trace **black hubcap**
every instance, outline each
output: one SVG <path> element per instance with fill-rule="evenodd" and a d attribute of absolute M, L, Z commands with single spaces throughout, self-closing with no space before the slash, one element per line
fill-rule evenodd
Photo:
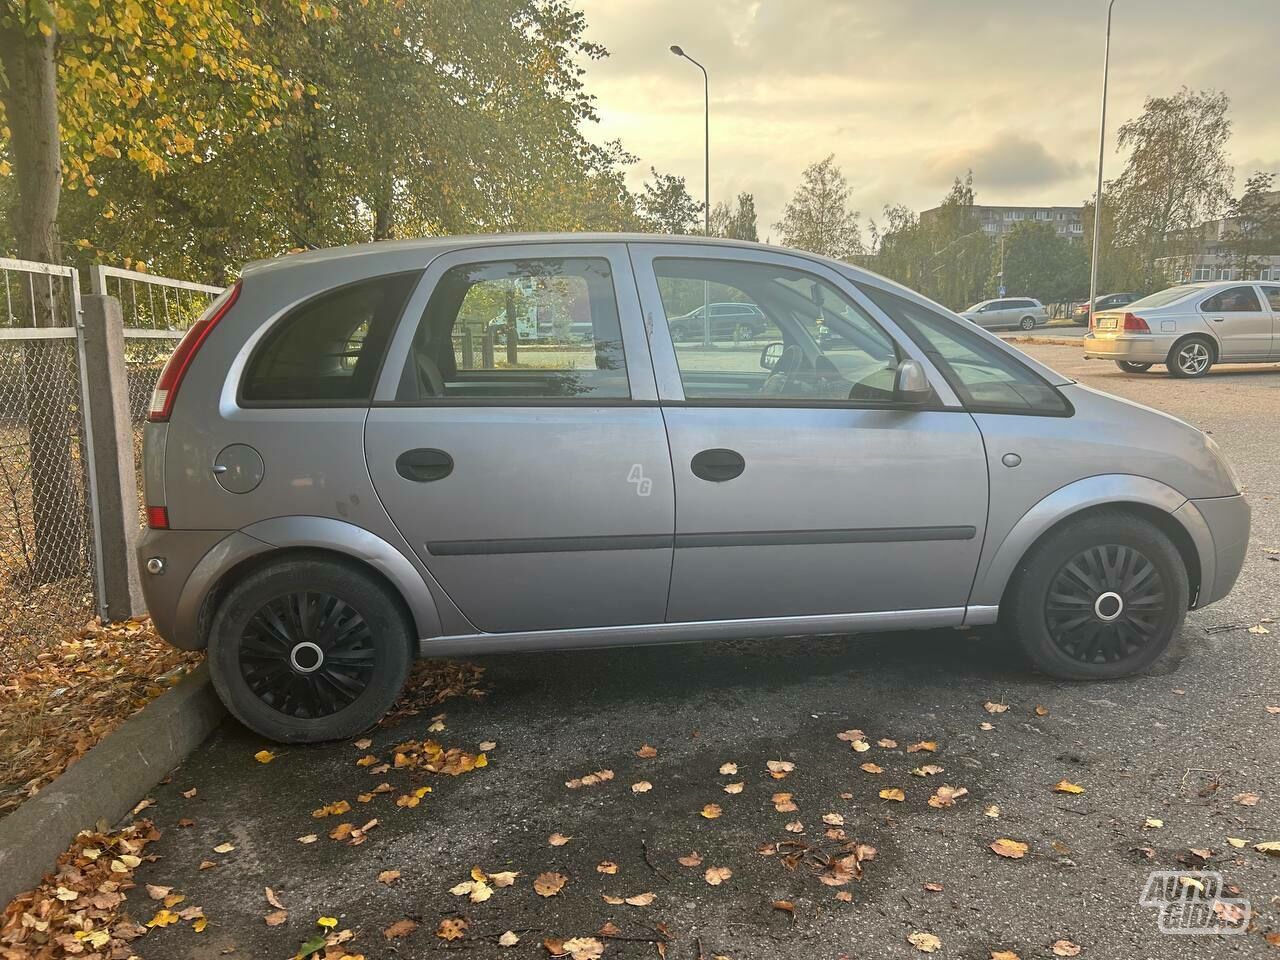
<path fill-rule="evenodd" d="M 300 592 L 277 597 L 263 606 L 250 619 L 241 636 L 238 655 L 242 675 L 253 694 L 276 711 L 292 717 L 310 719 L 335 714 L 356 700 L 368 685 L 374 672 L 375 652 L 370 628 L 358 611 L 339 598 L 324 593 Z"/>
<path fill-rule="evenodd" d="M 1159 634 L 1165 613 L 1166 597 L 1162 579 L 1155 565 L 1142 553 L 1131 547 L 1113 544 L 1091 547 L 1067 561 L 1058 571 L 1051 582 L 1045 608 L 1047 626 L 1056 647 L 1074 661 L 1093 664 L 1115 663 L 1135 656 Z"/>

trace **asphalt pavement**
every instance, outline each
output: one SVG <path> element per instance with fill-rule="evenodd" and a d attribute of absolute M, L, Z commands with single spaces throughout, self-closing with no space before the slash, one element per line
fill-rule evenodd
<path fill-rule="evenodd" d="M 1082 360 L 1077 346 L 1021 345 L 1035 356 L 1091 385 L 1171 412 L 1213 433 L 1239 471 L 1254 508 L 1254 533 L 1241 583 L 1226 600 L 1190 615 L 1175 649 L 1144 677 L 1098 684 L 1063 683 L 1031 674 L 998 634 L 963 630 L 477 658 L 485 668 L 486 697 L 453 699 L 433 710 L 372 734 L 372 744 L 274 748 L 230 721 L 156 792 L 147 813 L 163 831 L 137 880 L 172 887 L 210 918 L 202 934 L 186 923 L 153 930 L 133 947 L 146 958 L 291 957 L 328 916 L 355 935 L 332 956 L 419 957 L 455 950 L 473 957 L 554 956 L 543 940 L 598 939 L 606 956 L 687 958 L 906 958 L 940 941 L 935 955 L 985 960 L 1002 949 L 1023 957 L 1167 958 L 1280 956 L 1264 935 L 1280 931 L 1280 859 L 1252 848 L 1280 837 L 1280 710 L 1276 639 L 1280 632 L 1280 543 L 1280 366 L 1221 368 L 1200 382 L 1122 373 L 1110 363 Z M 1253 922 L 1239 935 L 1162 935 L 1155 908 L 1138 903 L 1151 870 L 1218 870 L 1232 897 L 1249 901 Z M 396 746 L 427 738 L 485 756 L 485 766 L 454 776 L 426 773 L 410 758 L 395 767 Z M 477 877 L 516 871 L 513 884 L 486 878 L 476 899 L 449 891 Z M 363 842 L 329 838 L 339 822 L 361 827 L 377 818 Z M 267 886 L 287 910 L 288 920 L 268 926 Z M 1022 857 L 999 856 L 990 847 L 1001 838 L 1027 845 Z M 340 800 L 353 809 L 317 819 L 312 813 Z M 143 922 L 158 905 L 130 893 Z M 514 947 L 497 945 L 508 930 L 520 938 Z M 276 753 L 268 764 L 253 758 L 264 747 Z M 967 791 L 947 802 L 942 785 Z"/>

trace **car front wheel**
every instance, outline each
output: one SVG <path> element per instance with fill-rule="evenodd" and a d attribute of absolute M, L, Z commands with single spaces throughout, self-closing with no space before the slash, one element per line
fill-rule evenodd
<path fill-rule="evenodd" d="M 1172 541 L 1153 524 L 1127 513 L 1106 510 L 1054 530 L 1030 552 L 1017 569 L 1005 607 L 1003 620 L 1033 664 L 1044 672 L 1062 679 L 1099 680 L 1125 677 L 1145 670 L 1165 652 L 1182 625 L 1188 605 L 1189 587 L 1185 565 Z"/>
<path fill-rule="evenodd" d="M 240 722 L 262 736 L 281 742 L 314 742 L 349 737 L 364 731 L 378 721 L 399 696 L 412 661 L 412 631 L 400 604 L 387 585 L 355 566 L 319 557 L 292 558 L 260 568 L 233 586 L 219 604 L 211 622 L 208 652 L 212 681 L 223 703 Z"/>
<path fill-rule="evenodd" d="M 1143 373 L 1150 369 L 1153 365 L 1152 363 L 1143 362 L 1121 361 L 1119 360 L 1115 362 L 1121 370 L 1128 373 Z"/>

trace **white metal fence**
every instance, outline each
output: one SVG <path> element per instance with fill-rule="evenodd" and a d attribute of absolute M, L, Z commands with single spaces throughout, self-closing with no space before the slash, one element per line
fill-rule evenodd
<path fill-rule="evenodd" d="M 103 602 L 101 541 L 93 450 L 79 276 L 74 267 L 0 258 L 0 565 L 0 670 L 17 667 L 99 611 Z M 110 267 L 94 267 L 90 275 L 92 293 L 111 294 L 121 302 L 126 330 L 125 348 L 130 414 L 135 427 L 135 462 L 140 464 L 140 430 L 154 383 L 181 335 L 223 288 Z"/>

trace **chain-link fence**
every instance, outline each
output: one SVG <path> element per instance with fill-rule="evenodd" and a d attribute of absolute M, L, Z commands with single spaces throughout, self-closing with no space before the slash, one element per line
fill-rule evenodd
<path fill-rule="evenodd" d="M 77 279 L 72 269 L 0 258 L 0 279 L 3 283 L 0 323 L 0 669 L 13 669 L 38 653 L 50 637 L 61 637 L 83 625 L 94 611 L 94 556 L 89 473 L 87 467 L 80 350 L 75 333 L 80 301 Z"/>

